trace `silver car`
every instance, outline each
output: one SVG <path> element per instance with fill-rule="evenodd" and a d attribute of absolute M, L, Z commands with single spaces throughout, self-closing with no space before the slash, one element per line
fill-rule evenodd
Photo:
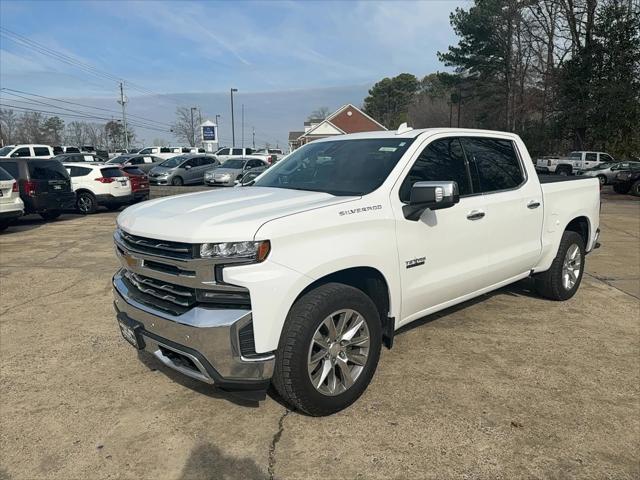
<path fill-rule="evenodd" d="M 205 184 L 212 186 L 234 186 L 236 181 L 240 179 L 246 172 L 254 168 L 269 166 L 263 159 L 246 157 L 244 158 L 232 158 L 223 163 L 220 167 L 208 170 L 205 174 L 204 179 Z"/>
<path fill-rule="evenodd" d="M 205 171 L 220 164 L 214 156 L 197 154 L 186 154 L 176 156 L 168 159 L 151 169 L 148 176 L 150 184 L 159 185 L 172 185 L 177 186 L 202 183 L 205 175 Z"/>
<path fill-rule="evenodd" d="M 618 172 L 622 170 L 628 170 L 631 166 L 631 164 L 640 165 L 640 162 L 618 162 L 614 163 L 605 163 L 589 169 L 578 171 L 576 174 L 580 176 L 597 177 L 599 180 L 601 185 L 605 185 L 613 183 Z"/>

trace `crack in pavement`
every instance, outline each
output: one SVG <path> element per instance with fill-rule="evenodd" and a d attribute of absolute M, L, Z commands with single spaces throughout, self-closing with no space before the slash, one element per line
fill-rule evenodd
<path fill-rule="evenodd" d="M 0 316 L 4 315 L 8 312 L 15 309 L 20 307 L 34 302 L 35 301 L 52 296 L 58 294 L 63 293 L 68 290 L 84 282 L 84 278 L 58 291 L 51 292 L 47 294 L 39 296 L 35 299 L 33 299 L 17 304 L 11 306 L 0 312 Z"/>
<path fill-rule="evenodd" d="M 621 289 L 609 282 L 607 277 L 602 277 L 589 273 L 585 271 L 584 274 L 605 284 L 623 293 L 632 297 L 633 298 L 640 300 L 640 297 Z"/>
<path fill-rule="evenodd" d="M 279 442 L 284 430 L 284 420 L 291 412 L 290 410 L 286 409 L 284 413 L 280 418 L 278 424 L 278 431 L 274 435 L 271 442 L 269 449 L 268 462 L 268 468 L 269 480 L 275 480 L 276 450 L 277 443 Z"/>

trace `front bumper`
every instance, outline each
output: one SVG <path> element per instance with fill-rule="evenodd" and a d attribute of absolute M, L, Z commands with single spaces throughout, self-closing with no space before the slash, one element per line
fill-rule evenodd
<path fill-rule="evenodd" d="M 214 178 L 205 178 L 204 183 L 209 186 L 234 186 L 235 184 L 235 178 L 231 178 L 228 180 L 217 180 Z"/>
<path fill-rule="evenodd" d="M 254 358 L 245 358 L 240 354 L 239 330 L 252 320 L 251 310 L 231 309 L 215 309 L 195 307 L 180 316 L 173 316 L 154 309 L 136 300 L 136 293 L 129 290 L 123 279 L 123 271 L 121 270 L 113 277 L 114 305 L 119 319 L 136 327 L 136 331 L 142 340 L 142 349 L 150 353 L 167 366 L 192 378 L 227 389 L 242 390 L 261 390 L 267 387 L 273 372 L 275 361 L 274 355 L 270 354 Z"/>

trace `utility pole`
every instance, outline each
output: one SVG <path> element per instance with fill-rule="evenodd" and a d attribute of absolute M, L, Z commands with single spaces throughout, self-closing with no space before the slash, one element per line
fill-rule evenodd
<path fill-rule="evenodd" d="M 252 143 L 254 151 L 256 149 L 255 142 L 255 127 L 252 127 Z"/>
<path fill-rule="evenodd" d="M 242 104 L 241 107 L 241 127 L 242 147 L 244 150 L 244 104 Z"/>
<path fill-rule="evenodd" d="M 192 139 L 191 146 L 195 148 L 195 135 L 194 116 L 194 111 L 196 111 L 198 107 L 192 107 L 190 108 L 191 122 L 191 130 L 192 136 L 191 134 Z"/>
<path fill-rule="evenodd" d="M 204 147 L 204 139 L 202 135 L 202 125 L 203 121 L 202 120 L 202 116 L 201 111 L 199 106 L 198 108 L 199 128 L 199 133 L 201 138 L 201 142 L 200 143 L 201 147 Z"/>
<path fill-rule="evenodd" d="M 122 107 L 122 117 L 124 133 L 124 141 L 125 149 L 129 150 L 128 136 L 126 120 L 126 113 L 125 106 L 127 102 L 124 92 L 123 82 L 120 82 L 120 99 L 118 102 Z"/>
<path fill-rule="evenodd" d="M 235 129 L 234 114 L 233 93 L 238 91 L 238 89 L 236 88 L 232 88 L 230 89 L 231 99 L 231 110 L 232 130 L 232 148 L 235 147 Z"/>

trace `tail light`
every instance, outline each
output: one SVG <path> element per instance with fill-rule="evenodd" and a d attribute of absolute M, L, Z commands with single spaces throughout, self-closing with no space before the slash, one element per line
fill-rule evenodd
<path fill-rule="evenodd" d="M 30 196 L 34 196 L 36 194 L 37 184 L 33 181 L 28 180 L 24 180 L 23 183 L 23 189 L 26 195 Z"/>
<path fill-rule="evenodd" d="M 13 191 L 15 193 L 19 191 L 18 186 L 18 184 L 15 180 L 12 186 L 12 193 Z"/>
<path fill-rule="evenodd" d="M 110 177 L 98 177 L 100 178 L 96 178 L 95 180 L 101 183 L 106 184 L 112 183 L 114 180 L 114 178 Z"/>

